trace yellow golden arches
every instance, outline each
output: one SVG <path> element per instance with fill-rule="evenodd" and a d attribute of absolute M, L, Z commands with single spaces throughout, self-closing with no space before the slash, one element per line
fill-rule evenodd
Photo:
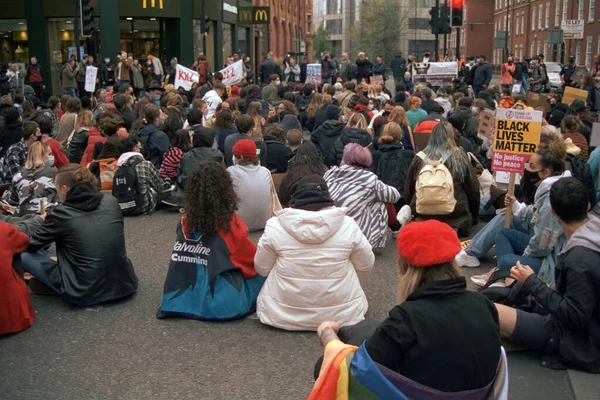
<path fill-rule="evenodd" d="M 156 0 L 151 0 L 150 5 L 153 9 L 156 5 Z M 159 2 L 159 8 L 162 9 L 163 9 L 163 0 L 158 0 Z M 147 8 L 147 0 L 143 0 L 142 6 L 144 7 L 142 8 Z"/>

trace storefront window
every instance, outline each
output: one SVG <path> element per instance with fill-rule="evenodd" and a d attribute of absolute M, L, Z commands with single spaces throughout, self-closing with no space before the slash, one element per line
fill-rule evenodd
<path fill-rule="evenodd" d="M 27 28 L 26 21 L 23 19 L 5 19 L 0 21 L 0 43 L 1 47 L 0 58 L 0 66 L 10 62 L 16 62 L 19 70 L 24 73 L 25 69 L 25 65 L 29 63 L 29 54 Z"/>
<path fill-rule="evenodd" d="M 194 57 L 195 62 L 200 52 L 204 53 L 210 65 L 211 71 L 215 71 L 214 58 L 215 53 L 214 49 L 215 37 L 214 33 L 215 31 L 215 22 L 210 20 L 209 32 L 206 38 L 206 49 L 203 48 L 203 36 L 200 32 L 200 20 L 194 20 L 194 50 L 195 48 Z"/>
<path fill-rule="evenodd" d="M 151 54 L 155 55 L 165 62 L 164 57 L 160 50 L 166 46 L 161 46 L 161 41 L 164 41 L 164 35 L 160 33 L 164 31 L 163 21 L 159 18 L 142 19 L 138 18 L 127 18 L 120 21 L 121 41 L 121 49 L 134 55 L 134 58 L 144 59 L 146 55 Z"/>
<path fill-rule="evenodd" d="M 232 26 L 231 24 L 223 23 L 222 26 L 223 54 L 222 52 L 223 58 L 223 62 L 224 64 L 226 59 L 233 51 L 233 37 Z"/>
<path fill-rule="evenodd" d="M 248 55 L 248 44 L 249 28 L 239 27 L 237 29 L 238 33 L 237 42 L 237 47 L 236 52 L 237 50 L 240 54 Z"/>

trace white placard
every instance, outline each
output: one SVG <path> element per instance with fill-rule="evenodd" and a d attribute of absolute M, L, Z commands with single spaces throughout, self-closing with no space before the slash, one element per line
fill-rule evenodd
<path fill-rule="evenodd" d="M 561 28 L 563 32 L 563 39 L 583 39 L 584 33 L 584 20 L 563 20 L 561 24 Z"/>
<path fill-rule="evenodd" d="M 182 87 L 187 91 L 191 90 L 193 82 L 199 82 L 199 75 L 197 72 L 187 68 L 177 63 L 176 68 L 175 83 L 174 85 L 175 89 Z"/>
<path fill-rule="evenodd" d="M 97 75 L 98 68 L 91 66 L 87 66 L 86 70 L 85 87 L 85 91 L 92 93 L 95 91 L 95 90 Z"/>
<path fill-rule="evenodd" d="M 243 67 L 242 60 L 233 63 L 227 67 L 219 71 L 223 74 L 223 84 L 227 86 L 231 86 L 237 84 L 243 80 Z"/>

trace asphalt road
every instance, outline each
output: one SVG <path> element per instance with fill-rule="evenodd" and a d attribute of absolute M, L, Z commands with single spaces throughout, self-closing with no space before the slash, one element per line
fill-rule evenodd
<path fill-rule="evenodd" d="M 179 213 L 163 209 L 153 215 L 126 219 L 127 250 L 140 280 L 140 291 L 131 299 L 94 308 L 82 309 L 68 306 L 55 297 L 32 295 L 37 317 L 32 327 L 27 331 L 0 339 L 0 400 L 39 399 L 304 399 L 311 390 L 313 365 L 321 352 L 315 333 L 291 333 L 262 326 L 258 320 L 250 318 L 235 322 L 215 323 L 186 320 L 156 320 L 155 314 L 160 302 Z M 509 353 L 510 394 L 513 399 L 598 399 L 600 384 L 598 376 L 549 370 L 541 367 L 537 358 L 524 352 Z M 359 275 L 370 305 L 368 317 L 382 320 L 394 304 L 395 288 L 397 283 L 395 245 L 391 243 L 378 253 L 374 270 Z M 483 267 L 465 273 L 482 272 L 491 266 L 491 257 Z M 257 241 L 261 234 L 253 234 L 252 239 Z"/>

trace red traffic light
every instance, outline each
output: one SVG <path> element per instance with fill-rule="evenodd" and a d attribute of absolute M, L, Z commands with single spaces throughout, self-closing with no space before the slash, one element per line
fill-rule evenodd
<path fill-rule="evenodd" d="M 463 8 L 464 6 L 464 0 L 452 0 L 452 8 Z"/>

